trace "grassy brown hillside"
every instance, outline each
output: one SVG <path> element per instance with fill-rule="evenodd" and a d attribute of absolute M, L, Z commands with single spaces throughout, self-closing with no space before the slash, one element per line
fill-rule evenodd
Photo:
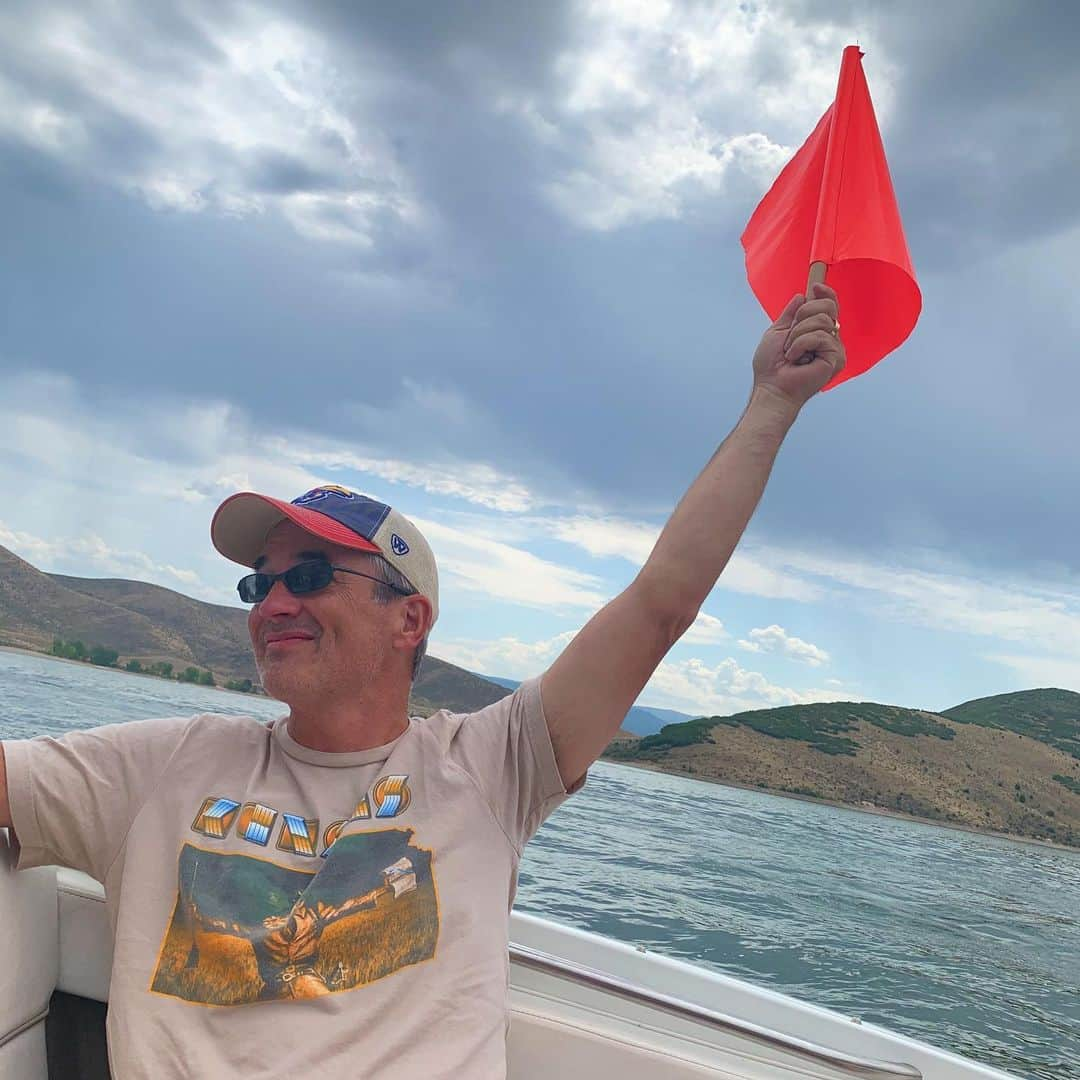
<path fill-rule="evenodd" d="M 653 754 L 633 754 L 629 759 L 655 764 L 671 771 L 860 806 L 879 808 L 933 820 L 1080 845 L 1080 795 L 1054 779 L 1055 775 L 1080 775 L 1074 759 L 1033 739 L 971 727 L 958 731 L 954 742 L 898 735 L 863 723 L 854 728 L 861 745 L 851 756 L 828 755 L 806 743 L 776 740 L 746 727 L 716 729 L 713 742 L 679 747 Z"/>
<path fill-rule="evenodd" d="M 1055 745 L 1005 728 L 955 722 L 942 715 L 868 703 L 833 703 L 744 713 L 729 717 L 714 717 L 666 727 L 659 734 L 608 749 L 612 758 L 706 778 L 907 814 L 930 820 L 1050 840 L 1080 846 L 1080 760 Z"/>
<path fill-rule="evenodd" d="M 611 745 L 607 756 L 697 777 L 912 815 L 922 819 L 1080 845 L 1080 760 L 1055 745 L 1006 728 L 959 723 L 942 715 L 871 703 L 837 703 L 822 705 L 800 705 L 722 717 L 707 717 L 667 727 L 644 739 Z"/>
<path fill-rule="evenodd" d="M 0 643 L 34 649 L 47 649 L 55 635 L 109 645 L 125 653 L 135 650 L 171 655 L 190 664 L 190 651 L 181 637 L 167 626 L 159 625 L 142 615 L 111 602 L 80 593 L 49 577 L 5 548 L 0 547 Z"/>
<path fill-rule="evenodd" d="M 163 587 L 143 582 L 123 579 L 89 579 L 47 574 L 55 582 L 75 592 L 110 604 L 148 620 L 155 626 L 166 627 L 182 641 L 188 655 L 182 658 L 188 663 L 210 668 L 214 673 L 236 678 L 257 679 L 247 628 L 247 614 L 243 609 L 211 604 L 190 598 Z M 147 660 L 175 658 L 134 652 L 129 649 L 120 649 L 124 656 Z M 116 648 L 121 647 L 109 641 L 101 641 Z"/>
<path fill-rule="evenodd" d="M 428 715 L 440 708 L 446 707 L 458 712 L 474 711 L 501 699 L 512 692 L 508 689 L 497 685 L 456 666 L 429 655 L 424 660 L 412 692 L 410 706 L 417 715 Z"/>
<path fill-rule="evenodd" d="M 190 665 L 210 670 L 219 683 L 231 678 L 258 681 L 249 643 L 244 609 L 206 603 L 153 584 L 123 579 L 91 579 L 45 574 L 0 545 L 0 644 L 46 652 L 56 637 L 115 648 L 121 655 L 121 662 L 134 658 L 144 662 L 169 661 L 177 671 Z M 414 686 L 413 709 L 424 716 L 442 707 L 466 712 L 503 698 L 510 691 L 429 655 Z"/>

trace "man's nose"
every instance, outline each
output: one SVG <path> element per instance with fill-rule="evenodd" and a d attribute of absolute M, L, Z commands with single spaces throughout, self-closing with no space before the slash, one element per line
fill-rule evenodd
<path fill-rule="evenodd" d="M 258 609 L 260 616 L 267 618 L 296 615 L 302 607 L 301 599 L 289 592 L 282 580 L 276 580 L 267 595 L 259 604 Z"/>

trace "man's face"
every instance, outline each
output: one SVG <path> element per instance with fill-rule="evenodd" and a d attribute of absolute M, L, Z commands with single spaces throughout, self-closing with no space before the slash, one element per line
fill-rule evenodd
<path fill-rule="evenodd" d="M 294 597 L 279 580 L 265 599 L 250 610 L 248 624 L 257 666 L 266 692 L 289 705 L 333 692 L 338 696 L 358 690 L 380 671 L 390 648 L 395 606 L 376 603 L 373 594 L 378 585 L 367 578 L 338 573 L 325 589 Z M 377 565 L 368 555 L 323 541 L 286 520 L 273 529 L 254 568 L 265 573 L 279 573 L 310 559 L 324 559 L 337 566 L 378 574 Z"/>

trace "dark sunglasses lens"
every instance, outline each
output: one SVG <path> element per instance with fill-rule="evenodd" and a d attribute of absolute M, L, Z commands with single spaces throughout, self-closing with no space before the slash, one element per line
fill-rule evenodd
<path fill-rule="evenodd" d="M 258 603 L 265 599 L 270 587 L 269 575 L 255 573 L 246 576 L 239 581 L 237 589 L 243 603 Z"/>
<path fill-rule="evenodd" d="M 299 564 L 287 571 L 284 577 L 285 584 L 291 594 L 300 595 L 316 591 L 326 587 L 332 579 L 333 571 L 329 563 L 318 561 L 313 561 Z"/>

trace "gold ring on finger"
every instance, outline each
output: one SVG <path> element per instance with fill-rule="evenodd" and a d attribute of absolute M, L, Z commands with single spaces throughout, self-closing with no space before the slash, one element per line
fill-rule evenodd
<path fill-rule="evenodd" d="M 831 331 L 833 336 L 838 337 L 840 329 L 840 324 L 838 320 L 834 320 L 834 326 Z"/>

